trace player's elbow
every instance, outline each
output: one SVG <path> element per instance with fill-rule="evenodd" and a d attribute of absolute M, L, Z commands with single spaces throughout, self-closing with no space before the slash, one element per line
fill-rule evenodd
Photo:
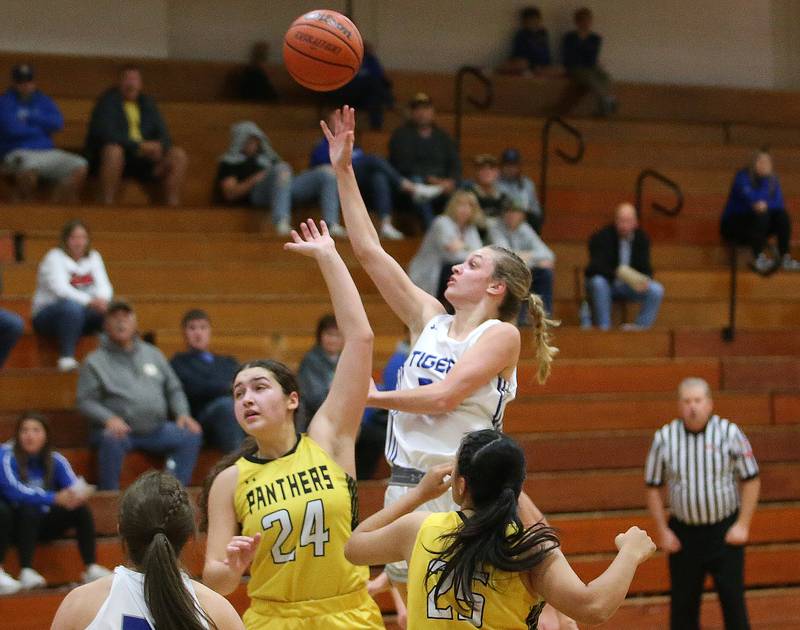
<path fill-rule="evenodd" d="M 585 602 L 581 608 L 580 612 L 573 616 L 577 621 L 592 626 L 603 624 L 611 618 L 619 605 L 614 605 L 610 602 L 603 601 L 599 598 L 595 597 Z"/>
<path fill-rule="evenodd" d="M 358 534 L 354 531 L 353 533 L 346 543 L 344 549 L 344 554 L 347 561 L 358 566 L 360 558 L 358 556 Z"/>
<path fill-rule="evenodd" d="M 216 562 L 212 560 L 205 563 L 202 573 L 202 582 L 207 586 L 216 592 L 226 597 L 235 590 L 236 586 L 233 580 L 226 579 L 227 576 L 220 572 Z"/>

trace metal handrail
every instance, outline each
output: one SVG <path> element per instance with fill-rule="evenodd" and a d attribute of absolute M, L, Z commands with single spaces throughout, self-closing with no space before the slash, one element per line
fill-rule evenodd
<path fill-rule="evenodd" d="M 560 148 L 556 148 L 555 152 L 565 163 L 576 164 L 582 160 L 585 150 L 585 145 L 583 134 L 576 128 L 559 117 L 554 116 L 547 119 L 543 127 L 541 145 L 541 166 L 539 184 L 540 205 L 542 210 L 541 219 L 543 224 L 545 217 L 547 205 L 548 173 L 549 165 L 550 131 L 553 125 L 557 125 L 574 137 L 577 143 L 577 148 L 574 155 L 569 155 Z"/>
<path fill-rule="evenodd" d="M 456 147 L 460 151 L 461 144 L 464 91 L 464 80 L 468 75 L 477 79 L 484 87 L 483 99 L 477 99 L 470 95 L 467 95 L 467 101 L 474 107 L 480 110 L 488 109 L 492 105 L 494 94 L 494 90 L 492 80 L 484 74 L 481 69 L 473 66 L 463 66 L 458 70 L 455 80 L 455 126 L 454 131 Z"/>
<path fill-rule="evenodd" d="M 684 195 L 679 185 L 671 179 L 657 171 L 652 169 L 644 169 L 640 173 L 636 181 L 636 201 L 635 205 L 638 214 L 640 217 L 643 210 L 642 205 L 644 182 L 649 178 L 659 181 L 672 190 L 676 198 L 676 203 L 674 207 L 668 208 L 657 202 L 652 202 L 651 207 L 655 210 L 663 214 L 670 216 L 676 216 L 681 212 L 684 201 Z"/>

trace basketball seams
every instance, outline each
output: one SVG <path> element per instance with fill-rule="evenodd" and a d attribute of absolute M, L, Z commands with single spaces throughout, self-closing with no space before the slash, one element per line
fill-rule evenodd
<path fill-rule="evenodd" d="M 292 24 L 287 34 L 292 32 L 295 27 L 300 26 L 317 29 L 334 36 L 340 41 L 348 47 L 355 56 L 359 63 L 363 60 L 362 57 L 348 40 L 342 37 L 337 31 L 329 29 L 314 23 L 306 22 L 302 22 L 298 23 Z"/>
<path fill-rule="evenodd" d="M 348 69 L 352 71 L 359 69 L 354 67 L 347 64 L 338 63 L 318 58 L 295 47 L 291 44 L 289 42 L 285 42 L 285 47 L 289 49 L 298 54 L 313 60 L 320 63 Z M 305 77 L 303 80 L 306 81 Z"/>

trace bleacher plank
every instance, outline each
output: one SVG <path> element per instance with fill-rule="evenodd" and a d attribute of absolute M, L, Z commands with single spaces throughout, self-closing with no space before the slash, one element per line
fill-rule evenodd
<path fill-rule="evenodd" d="M 790 356 L 782 357 L 728 357 L 723 359 L 723 387 L 730 389 L 767 391 L 776 390 L 795 390 L 800 389 L 800 359 Z"/>

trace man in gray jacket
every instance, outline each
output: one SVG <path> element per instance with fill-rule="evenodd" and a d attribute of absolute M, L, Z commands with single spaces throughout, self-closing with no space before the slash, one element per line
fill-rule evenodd
<path fill-rule="evenodd" d="M 98 449 L 99 488 L 105 490 L 118 489 L 123 460 L 128 451 L 136 449 L 167 456 L 166 467 L 185 485 L 189 484 L 202 441 L 202 428 L 189 414 L 189 406 L 180 382 L 164 356 L 158 349 L 138 338 L 136 317 L 131 305 L 122 301 L 114 301 L 107 309 L 104 326 L 107 337 L 99 349 L 90 354 L 82 366 L 78 383 L 77 406 L 90 423 L 91 444 Z"/>

